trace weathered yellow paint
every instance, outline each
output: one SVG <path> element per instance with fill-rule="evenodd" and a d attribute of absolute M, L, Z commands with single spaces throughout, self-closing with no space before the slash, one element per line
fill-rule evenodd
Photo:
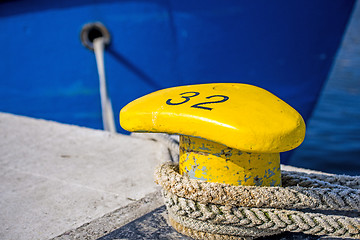
<path fill-rule="evenodd" d="M 225 83 L 183 86 L 171 88 L 158 91 L 135 100 L 124 107 L 120 113 L 120 123 L 123 128 L 129 131 L 142 132 L 162 132 L 181 135 L 180 142 L 180 160 L 179 165 L 180 173 L 194 179 L 238 185 L 280 186 L 281 184 L 279 152 L 291 150 L 301 144 L 305 135 L 305 124 L 300 114 L 289 105 L 266 90 L 246 84 Z"/>
<path fill-rule="evenodd" d="M 259 186 L 281 186 L 280 158 L 279 153 L 253 153 L 243 152 L 239 150 L 230 148 L 224 145 L 203 139 L 180 135 L 180 153 L 179 166 L 180 174 L 186 175 L 193 179 L 203 180 L 209 182 L 213 182 L 224 183 L 232 185 Z"/>
<path fill-rule="evenodd" d="M 280 99 L 266 90 L 246 84 L 228 83 L 220 83 L 216 84 L 205 84 L 176 87 L 157 91 L 135 100 L 124 107 L 120 113 L 120 123 L 123 128 L 129 131 L 144 132 L 162 132 L 199 137 L 223 144 L 227 146 L 247 152 L 277 153 L 290 150 L 300 145 L 304 138 L 305 132 L 305 124 L 300 114 L 290 106 Z M 200 107 L 211 108 L 211 110 L 195 107 L 197 104 L 212 101 L 224 101 L 219 103 L 212 103 L 200 105 Z M 220 95 L 228 97 L 226 101 Z"/>

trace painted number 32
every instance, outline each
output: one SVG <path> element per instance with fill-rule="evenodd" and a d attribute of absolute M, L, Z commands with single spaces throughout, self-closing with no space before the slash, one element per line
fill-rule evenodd
<path fill-rule="evenodd" d="M 214 108 L 207 107 L 202 105 L 212 104 L 226 102 L 229 98 L 228 96 L 220 95 L 213 95 L 211 96 L 205 97 L 208 99 L 217 98 L 219 99 L 220 97 L 220 100 L 211 101 L 203 102 L 198 103 L 191 106 L 191 107 L 196 108 L 198 108 L 211 111 Z M 201 93 L 197 92 L 186 92 L 178 94 L 181 95 L 182 101 L 178 102 L 176 102 L 172 99 L 168 99 L 166 102 L 167 105 L 180 105 L 190 101 L 190 99 L 199 95 Z"/>

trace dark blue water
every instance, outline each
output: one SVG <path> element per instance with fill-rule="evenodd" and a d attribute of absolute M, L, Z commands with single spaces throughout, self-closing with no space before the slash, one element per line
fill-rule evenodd
<path fill-rule="evenodd" d="M 319 170 L 334 173 L 354 175 L 360 175 L 360 30 L 360 4 L 357 3 L 352 20 L 350 24 L 332 71 L 313 115 L 308 123 L 306 137 L 304 142 L 295 153 L 290 160 L 289 164 L 297 166 Z"/>

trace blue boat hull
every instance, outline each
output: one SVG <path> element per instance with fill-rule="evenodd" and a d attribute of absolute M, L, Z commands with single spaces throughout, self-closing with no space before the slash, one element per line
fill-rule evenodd
<path fill-rule="evenodd" d="M 119 126 L 117 114 L 125 104 L 143 95 L 162 88 L 197 83 L 232 82 L 249 83 L 268 90 L 287 102 L 300 112 L 306 121 L 310 116 L 329 71 L 340 42 L 354 3 L 354 0 L 280 1 L 186 1 L 165 0 L 149 1 L 46 1 L 37 0 L 33 1 L 12 1 L 0 3 L 0 42 L 1 46 L 0 65 L 1 86 L 0 91 L 0 111 L 47 119 L 94 128 L 102 128 L 101 111 L 97 71 L 93 52 L 82 46 L 79 37 L 82 26 L 89 22 L 100 21 L 110 30 L 112 41 L 105 54 L 105 64 L 109 93 L 112 100 L 118 131 L 124 132 Z"/>

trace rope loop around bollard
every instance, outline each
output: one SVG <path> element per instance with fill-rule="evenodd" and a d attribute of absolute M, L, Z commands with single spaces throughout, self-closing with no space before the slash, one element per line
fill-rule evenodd
<path fill-rule="evenodd" d="M 178 173 L 178 166 L 173 163 L 164 163 L 155 170 L 155 181 L 162 187 L 171 225 L 180 232 L 196 239 L 206 238 L 211 239 L 231 239 L 235 237 L 250 238 L 277 234 L 284 231 L 299 232 L 316 235 L 326 235 L 360 239 L 360 177 L 334 175 L 312 174 L 282 171 L 283 187 L 232 186 L 225 184 L 207 182 L 190 179 Z"/>

